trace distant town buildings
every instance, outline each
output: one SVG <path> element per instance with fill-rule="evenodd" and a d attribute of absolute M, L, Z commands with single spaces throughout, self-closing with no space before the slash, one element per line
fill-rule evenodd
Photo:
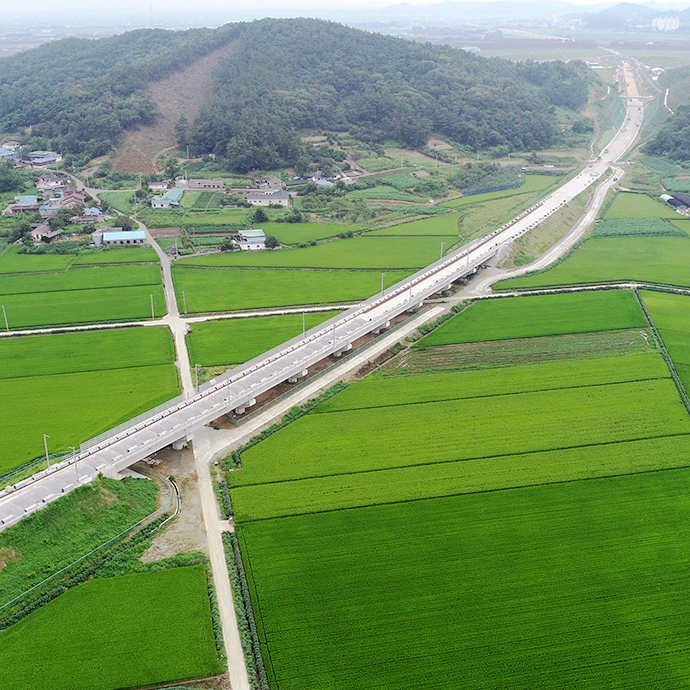
<path fill-rule="evenodd" d="M 652 26 L 656 29 L 662 31 L 674 31 L 680 27 L 681 21 L 679 16 L 672 17 L 664 16 L 666 17 L 657 17 L 653 19 Z"/>

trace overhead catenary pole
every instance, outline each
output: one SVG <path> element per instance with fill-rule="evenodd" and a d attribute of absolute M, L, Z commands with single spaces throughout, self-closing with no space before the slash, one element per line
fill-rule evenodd
<path fill-rule="evenodd" d="M 195 373 L 196 389 L 198 393 L 199 385 L 198 376 L 199 364 L 197 363 L 196 362 L 194 366 Z"/>
<path fill-rule="evenodd" d="M 2 307 L 5 324 L 6 330 L 7 331 L 9 332 L 9 328 L 7 316 L 5 306 L 3 303 Z"/>
<path fill-rule="evenodd" d="M 381 293 L 383 296 L 384 290 L 384 279 L 385 273 L 382 273 L 381 276 Z"/>
<path fill-rule="evenodd" d="M 184 313 L 187 314 L 188 312 L 187 313 L 186 297 L 184 289 L 182 292 L 183 299 Z"/>
<path fill-rule="evenodd" d="M 155 319 L 154 302 L 153 298 L 153 294 L 151 292 L 150 297 L 151 305 L 151 309 L 152 319 Z"/>
<path fill-rule="evenodd" d="M 441 260 L 443 258 L 444 242 L 441 242 L 440 257 Z"/>
<path fill-rule="evenodd" d="M 44 441 L 45 455 L 47 463 L 47 467 L 50 468 L 50 459 L 48 451 L 47 439 L 51 437 L 50 436 L 44 433 L 43 435 Z"/>
<path fill-rule="evenodd" d="M 303 310 L 302 315 L 302 320 L 303 332 L 303 336 L 304 336 L 306 331 L 305 324 L 305 313 Z"/>
<path fill-rule="evenodd" d="M 69 447 L 73 452 L 73 457 L 75 460 L 74 464 L 75 466 L 75 471 L 77 483 L 79 481 L 78 468 L 78 463 L 76 459 L 77 454 L 76 447 L 69 446 Z"/>

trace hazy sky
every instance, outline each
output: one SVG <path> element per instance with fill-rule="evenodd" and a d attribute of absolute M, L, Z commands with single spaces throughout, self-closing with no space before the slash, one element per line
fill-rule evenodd
<path fill-rule="evenodd" d="M 108 15 L 127 13 L 137 18 L 151 14 L 159 16 L 169 13 L 184 13 L 190 16 L 199 15 L 198 24 L 208 22 L 206 15 L 216 15 L 222 20 L 229 21 L 273 14 L 294 16 L 300 13 L 329 14 L 340 15 L 350 9 L 359 11 L 390 6 L 403 0 L 339 0 L 335 3 L 331 0 L 255 0 L 251 2 L 241 2 L 237 0 L 196 0 L 192 3 L 187 0 L 65 0 L 59 6 L 59 10 L 51 0 L 36 0 L 25 5 L 19 4 L 5 10 L 14 13 L 44 11 L 50 15 L 61 16 L 63 21 L 68 22 L 73 14 L 81 15 L 92 24 L 101 13 L 106 23 Z M 690 4 L 689 0 L 656 2 L 644 3 L 656 6 L 660 9 L 685 8 Z M 565 0 L 583 6 L 596 4 L 603 5 L 602 0 Z M 412 5 L 439 4 L 439 0 L 404 0 Z M 530 4 L 530 0 L 514 0 L 513 5 Z M 617 0 L 603 1 L 609 6 L 616 4 Z M 477 0 L 485 3 L 494 0 Z"/>

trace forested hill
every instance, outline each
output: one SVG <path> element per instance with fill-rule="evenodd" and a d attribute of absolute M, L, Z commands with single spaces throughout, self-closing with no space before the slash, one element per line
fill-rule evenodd
<path fill-rule="evenodd" d="M 654 155 L 666 156 L 678 162 L 690 161 L 690 67 L 681 67 L 669 71 L 661 75 L 659 79 L 659 85 L 668 89 L 668 104 L 676 112 L 664 124 L 656 135 L 645 147 L 645 151 Z"/>
<path fill-rule="evenodd" d="M 213 101 L 200 114 L 190 134 L 194 152 L 226 156 L 238 171 L 256 167 L 268 169 L 285 162 L 293 164 L 302 155 L 296 133 L 300 129 L 323 129 L 349 131 L 360 140 L 374 142 L 391 137 L 412 148 L 423 146 L 432 131 L 477 150 L 505 144 L 509 149 L 532 150 L 550 146 L 558 137 L 553 105 L 579 110 L 587 103 L 589 74 L 583 63 L 514 63 L 499 59 L 487 59 L 450 47 L 414 43 L 388 36 L 373 34 L 328 22 L 308 19 L 264 20 L 242 25 L 231 57 L 222 64 Z"/>
<path fill-rule="evenodd" d="M 392 138 L 412 148 L 423 146 L 432 132 L 477 150 L 500 146 L 508 150 L 537 150 L 553 144 L 559 137 L 553 106 L 579 110 L 587 103 L 589 72 L 582 63 L 513 63 L 499 59 L 488 59 L 445 46 L 423 45 L 313 19 L 266 20 L 186 31 L 140 30 L 101 40 L 66 39 L 0 61 L 0 133 L 7 134 L 31 125 L 35 148 L 50 148 L 85 159 L 106 153 L 121 143 L 123 132 L 156 121 L 157 107 L 146 87 L 232 41 L 231 56 L 220 62 L 212 95 L 191 127 L 187 143 L 195 154 L 214 153 L 231 168 L 240 171 L 298 163 L 310 157 L 298 134 L 306 128 L 348 132 L 370 145 Z"/>
<path fill-rule="evenodd" d="M 45 143 L 35 142 L 35 147 L 56 149 L 62 153 L 88 158 L 107 153 L 118 143 L 124 131 L 153 121 L 157 113 L 157 106 L 145 92 L 148 84 L 190 64 L 231 40 L 237 28 L 229 25 L 215 30 L 199 29 L 177 32 L 154 29 L 135 31 L 99 40 L 77 39 L 64 39 L 0 60 L 0 132 L 10 133 L 31 125 L 33 136 L 45 137 Z"/>

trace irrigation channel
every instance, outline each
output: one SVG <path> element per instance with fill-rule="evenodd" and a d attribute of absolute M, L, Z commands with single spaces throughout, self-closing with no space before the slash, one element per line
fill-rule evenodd
<path fill-rule="evenodd" d="M 191 397 L 180 396 L 82 444 L 78 452 L 52 466 L 0 491 L 0 531 L 101 474 L 115 477 L 124 469 L 168 445 L 179 448 L 199 428 L 230 411 L 243 412 L 254 404 L 259 395 L 286 381 L 295 382 L 308 373 L 309 368 L 330 355 L 340 356 L 351 349 L 353 342 L 370 333 L 377 333 L 389 327 L 391 320 L 403 313 L 420 307 L 427 298 L 448 288 L 453 282 L 468 276 L 502 249 L 552 215 L 610 171 L 610 163 L 624 155 L 636 139 L 643 117 L 642 101 L 628 99 L 628 119 L 608 145 L 608 160 L 597 160 L 538 203 L 486 237 L 473 241 L 390 288 L 307 332 L 199 387 Z"/>

